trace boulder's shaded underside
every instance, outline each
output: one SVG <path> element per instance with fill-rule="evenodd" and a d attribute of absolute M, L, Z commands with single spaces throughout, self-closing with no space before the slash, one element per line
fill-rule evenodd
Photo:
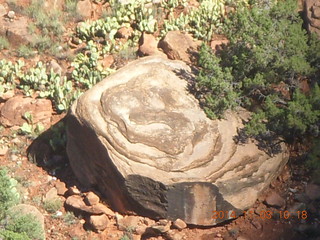
<path fill-rule="evenodd" d="M 146 57 L 131 63 L 95 86 L 79 98 L 72 107 L 68 121 L 68 141 L 67 150 L 71 165 L 76 175 L 83 184 L 97 187 L 116 211 L 124 212 L 133 211 L 139 214 L 155 218 L 181 219 L 190 224 L 203 225 L 213 225 L 228 219 L 227 215 L 213 219 L 213 211 L 233 211 L 237 214 L 253 205 L 261 191 L 278 175 L 288 158 L 286 151 L 271 157 L 259 149 L 253 142 L 243 145 L 237 145 L 233 139 L 237 134 L 237 129 L 242 127 L 242 119 L 247 117 L 247 113 L 243 111 L 239 113 L 226 113 L 226 119 L 213 121 L 208 119 L 195 98 L 188 92 L 186 77 L 190 77 L 190 70 L 185 64 L 179 61 L 166 60 L 159 57 Z"/>

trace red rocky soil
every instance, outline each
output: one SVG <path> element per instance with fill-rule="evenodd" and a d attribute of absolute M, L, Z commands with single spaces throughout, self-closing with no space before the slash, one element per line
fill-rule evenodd
<path fill-rule="evenodd" d="M 171 225 L 163 220 L 156 224 L 153 220 L 136 216 L 132 217 L 122 216 L 107 208 L 100 212 L 93 207 L 102 202 L 95 189 L 84 189 L 75 179 L 64 152 L 52 154 L 47 152 L 47 144 L 39 144 L 36 151 L 45 152 L 44 156 L 49 157 L 52 164 L 46 167 L 38 166 L 27 159 L 27 148 L 31 145 L 32 141 L 26 137 L 16 134 L 17 127 L 1 129 L 1 136 L 5 137 L 10 143 L 9 149 L 0 153 L 0 167 L 6 167 L 12 175 L 19 181 L 23 202 L 36 206 L 45 216 L 46 239 L 93 239 L 117 240 L 122 239 L 169 239 L 176 240 L 180 239 L 221 240 L 254 240 L 259 239 L 263 240 L 280 239 L 286 240 L 319 239 L 320 209 L 319 199 L 320 187 L 312 182 L 318 182 L 310 177 L 310 172 L 293 157 L 281 174 L 257 201 L 254 207 L 250 209 L 236 219 L 214 227 L 199 228 L 195 226 L 186 226 L 180 222 Z M 51 193 L 63 203 L 72 196 L 76 201 L 71 202 L 72 208 L 67 201 L 56 213 L 49 213 L 44 209 L 43 202 Z M 0 53 L 0 59 L 16 60 L 9 50 L 5 50 Z M 50 121 L 46 126 L 51 126 L 65 116 L 58 115 L 53 111 Z M 47 56 L 38 56 L 34 59 L 24 60 L 31 65 L 40 59 L 45 61 L 52 58 Z M 77 218 L 66 219 L 66 211 L 74 211 Z M 222 217 L 223 212 L 212 213 L 214 217 Z M 22 6 L 26 6 L 30 1 L 18 1 Z M 96 4 L 97 13 L 101 12 L 101 5 Z M 67 60 L 60 62 L 61 66 L 68 65 Z M 5 0 L 0 0 L 0 5 L 5 3 Z M 130 230 L 131 226 L 137 229 L 134 231 Z M 79 210 L 74 206 L 79 204 Z M 0 102 L 0 108 L 4 105 Z M 95 19 L 98 14 L 94 14 Z"/>

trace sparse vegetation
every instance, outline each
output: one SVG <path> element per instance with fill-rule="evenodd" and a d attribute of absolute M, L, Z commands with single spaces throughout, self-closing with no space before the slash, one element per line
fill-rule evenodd
<path fill-rule="evenodd" d="M 163 37 L 168 31 L 179 30 L 189 33 L 204 43 L 199 52 L 199 65 L 200 69 L 194 89 L 206 113 L 212 119 L 223 118 L 225 111 L 241 106 L 252 112 L 250 121 L 246 123 L 243 133 L 247 137 L 254 137 L 261 139 L 279 137 L 289 143 L 306 141 L 315 147 L 307 156 L 307 166 L 319 171 L 320 167 L 319 139 L 320 135 L 320 92 L 319 88 L 320 50 L 319 40 L 313 36 L 309 36 L 302 27 L 302 20 L 298 14 L 293 0 L 281 1 L 239 0 L 201 0 L 198 7 L 190 6 L 188 0 L 165 0 L 155 4 L 150 0 L 131 1 L 127 4 L 120 3 L 119 0 L 109 0 L 103 8 L 103 17 L 97 20 L 81 21 L 76 27 L 75 33 L 66 32 L 71 26 L 65 22 L 81 20 L 77 11 L 77 0 L 66 0 L 63 12 L 44 8 L 45 0 L 33 0 L 28 7 L 18 6 L 16 0 L 10 0 L 9 7 L 17 13 L 31 17 L 33 22 L 28 25 L 28 32 L 35 37 L 30 44 L 13 49 L 17 57 L 26 59 L 34 57 L 35 61 L 0 61 L 0 99 L 11 91 L 30 97 L 51 99 L 56 114 L 65 113 L 76 99 L 84 92 L 116 70 L 117 64 L 105 69 L 103 60 L 109 55 L 113 55 L 114 59 L 127 61 L 137 57 L 138 42 L 143 32 L 153 34 L 158 39 Z M 16 181 L 8 175 L 7 171 L 0 169 L 0 239 L 16 240 L 43 239 L 43 234 L 31 215 L 10 214 L 9 209 L 20 201 Z M 18 128 L 19 139 L 23 135 L 24 143 L 10 143 L 12 138 L 1 137 L 0 144 L 9 146 L 11 154 L 20 154 L 18 160 L 13 161 L 19 169 L 21 162 L 22 148 L 42 133 L 45 127 L 40 123 L 34 124 L 31 113 L 26 113 L 24 117 L 27 122 Z M 66 126 L 61 122 L 52 129 L 48 144 L 54 153 L 65 154 L 66 140 Z M 62 202 L 58 199 L 42 202 L 41 196 L 34 196 L 31 200 L 34 204 L 52 214 L 57 212 L 62 206 Z M 215 33 L 226 35 L 230 43 L 218 53 L 213 53 L 208 44 Z M 61 74 L 48 69 L 43 59 L 47 59 L 46 54 L 59 60 L 63 59 L 68 66 L 67 70 Z M 78 223 L 77 218 L 70 212 L 62 216 L 57 214 L 58 218 L 67 225 Z M 133 29 L 129 39 L 120 39 L 117 32 L 121 28 Z M 73 37 L 78 41 L 74 46 L 74 55 L 67 51 L 69 46 L 66 40 Z M 9 49 L 10 45 L 6 37 L 0 37 L 0 50 Z M 120 240 L 132 239 L 132 229 L 127 228 Z M 309 88 L 306 92 L 301 89 L 301 81 L 306 79 Z M 232 12 L 225 12 L 227 6 L 232 7 Z M 28 187 L 27 181 L 23 187 Z"/>
<path fill-rule="evenodd" d="M 276 136 L 281 136 L 287 143 L 293 143 L 306 138 L 319 138 L 320 116 L 320 107 L 319 103 L 320 97 L 318 69 L 320 61 L 318 50 L 320 45 L 320 41 L 308 36 L 306 32 L 302 27 L 302 20 L 296 10 L 296 1 L 290 0 L 286 1 L 279 1 L 267 6 L 260 2 L 250 8 L 239 9 L 225 22 L 224 31 L 230 41 L 228 45 L 215 56 L 209 47 L 201 46 L 199 63 L 201 70 L 197 79 L 196 90 L 201 92 L 200 97 L 208 116 L 212 118 L 222 118 L 225 110 L 240 106 L 244 107 L 253 112 L 250 120 L 245 127 L 245 134 L 262 139 L 271 139 Z M 300 83 L 303 79 L 307 79 L 311 91 L 305 92 L 301 91 Z"/>
<path fill-rule="evenodd" d="M 19 203 L 20 196 L 17 190 L 17 181 L 9 176 L 7 171 L 4 169 L 0 169 L 0 237 L 6 240 L 31 239 L 39 240 L 44 238 L 44 233 L 40 223 L 36 220 L 34 216 L 29 214 L 24 214 L 11 210 L 11 207 Z"/>
<path fill-rule="evenodd" d="M 5 37 L 0 37 L 0 50 L 4 49 L 8 49 L 10 44 L 9 43 L 8 39 Z"/>
<path fill-rule="evenodd" d="M 78 220 L 76 216 L 71 212 L 68 212 L 64 215 L 63 220 L 67 225 L 72 225 L 78 222 Z"/>
<path fill-rule="evenodd" d="M 24 239 L 40 240 L 44 239 L 44 233 L 40 222 L 33 215 L 29 214 L 23 214 L 15 212 L 11 212 L 13 213 L 9 213 L 6 220 L 5 229 L 3 233 L 0 233 L 0 235 L 2 234 L 8 237 L 8 234 L 14 237 L 25 237 Z"/>
<path fill-rule="evenodd" d="M 62 203 L 60 199 L 58 198 L 54 198 L 56 199 L 52 199 L 44 201 L 43 204 L 44 209 L 49 213 L 54 213 L 58 211 L 62 206 Z"/>
<path fill-rule="evenodd" d="M 44 129 L 44 126 L 40 123 L 34 123 L 32 114 L 30 112 L 26 112 L 24 115 L 24 119 L 28 122 L 23 123 L 23 124 L 20 128 L 20 130 L 21 134 L 29 136 L 30 138 L 34 139 L 42 133 Z"/>
<path fill-rule="evenodd" d="M 8 176 L 8 172 L 4 169 L 1 168 L 0 171 L 0 220 L 3 219 L 8 209 L 18 203 L 20 199 L 20 196 L 17 190 L 17 182 L 15 179 Z"/>

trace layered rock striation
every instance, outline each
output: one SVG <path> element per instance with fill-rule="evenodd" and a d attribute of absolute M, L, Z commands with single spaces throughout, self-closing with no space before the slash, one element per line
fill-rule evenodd
<path fill-rule="evenodd" d="M 72 106 L 68 121 L 68 139 L 67 150 L 71 165 L 78 178 L 84 185 L 97 187 L 116 211 L 123 212 L 133 211 L 141 215 L 156 218 L 181 219 L 189 224 L 204 225 L 213 225 L 239 215 L 243 210 L 252 206 L 261 192 L 279 173 L 287 161 L 288 156 L 284 146 L 282 152 L 272 157 L 259 149 L 254 142 L 242 145 L 236 144 L 233 139 L 237 134 L 237 130 L 242 127 L 242 120 L 249 115 L 244 111 L 237 113 L 228 112 L 223 120 L 209 120 L 193 95 L 189 93 L 187 79 L 191 74 L 188 66 L 182 62 L 164 59 L 160 57 L 145 57 L 131 63 L 99 83 L 80 97 Z M 224 211 L 224 217 L 214 218 L 214 211 Z"/>

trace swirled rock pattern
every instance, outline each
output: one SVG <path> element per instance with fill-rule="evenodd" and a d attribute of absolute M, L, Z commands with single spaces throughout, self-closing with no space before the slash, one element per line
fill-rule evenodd
<path fill-rule="evenodd" d="M 247 114 L 244 110 L 240 113 L 227 113 L 225 120 L 213 121 L 208 119 L 195 98 L 188 92 L 186 79 L 191 76 L 189 67 L 182 62 L 163 59 L 159 57 L 146 57 L 131 63 L 99 83 L 80 97 L 72 106 L 68 121 L 68 139 L 67 150 L 71 165 L 78 179 L 87 186 L 96 186 L 116 211 L 125 212 L 133 211 L 139 214 L 155 218 L 181 219 L 189 224 L 206 225 L 213 225 L 233 217 L 253 205 L 259 194 L 281 170 L 287 160 L 286 150 L 272 157 L 257 148 L 253 142 L 243 145 L 236 144 L 233 139 Z M 213 219 L 213 211 L 224 211 L 225 216 Z"/>

